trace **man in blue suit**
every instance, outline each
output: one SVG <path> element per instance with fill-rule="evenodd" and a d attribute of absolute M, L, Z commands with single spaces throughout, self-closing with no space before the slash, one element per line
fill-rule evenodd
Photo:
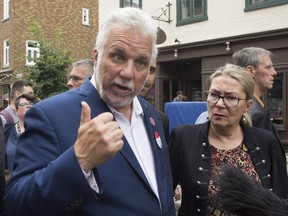
<path fill-rule="evenodd" d="M 104 22 L 99 31 L 94 52 L 95 70 L 91 80 L 87 80 L 78 88 L 42 101 L 33 107 L 26 113 L 25 119 L 26 131 L 21 135 L 18 145 L 15 164 L 15 171 L 6 191 L 5 200 L 8 216 L 42 216 L 85 215 L 115 216 L 119 215 L 132 216 L 166 216 L 175 215 L 173 200 L 173 191 L 168 152 L 162 121 L 152 105 L 137 96 L 145 82 L 152 59 L 156 57 L 157 53 L 156 45 L 157 29 L 151 17 L 139 9 L 131 8 L 121 8 L 112 12 Z"/>

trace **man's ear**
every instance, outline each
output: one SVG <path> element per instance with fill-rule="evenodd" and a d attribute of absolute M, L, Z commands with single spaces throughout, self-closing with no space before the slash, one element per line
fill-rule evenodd
<path fill-rule="evenodd" d="M 245 67 L 246 71 L 249 72 L 252 77 L 253 78 L 254 78 L 254 74 L 255 70 L 253 66 L 249 65 Z"/>
<path fill-rule="evenodd" d="M 94 57 L 94 61 L 98 62 L 97 61 L 98 57 L 98 53 L 97 49 L 94 49 L 93 52 Z"/>
<path fill-rule="evenodd" d="M 19 91 L 15 91 L 15 99 L 21 95 L 21 92 Z"/>

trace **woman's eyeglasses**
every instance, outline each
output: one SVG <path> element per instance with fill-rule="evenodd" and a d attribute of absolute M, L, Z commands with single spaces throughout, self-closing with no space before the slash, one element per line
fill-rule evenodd
<path fill-rule="evenodd" d="M 224 96 L 214 92 L 210 92 L 208 91 L 206 92 L 205 93 L 207 98 L 207 102 L 215 105 L 216 104 L 217 104 L 220 99 L 222 99 L 225 106 L 229 108 L 234 108 L 238 105 L 240 100 L 247 100 L 235 96 L 229 95 L 224 95 Z"/>

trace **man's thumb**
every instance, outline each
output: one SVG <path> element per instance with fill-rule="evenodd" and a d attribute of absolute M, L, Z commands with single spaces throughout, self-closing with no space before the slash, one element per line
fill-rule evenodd
<path fill-rule="evenodd" d="M 91 111 L 90 107 L 86 102 L 82 101 L 81 104 L 82 107 L 81 114 L 80 126 L 90 121 L 91 119 Z"/>

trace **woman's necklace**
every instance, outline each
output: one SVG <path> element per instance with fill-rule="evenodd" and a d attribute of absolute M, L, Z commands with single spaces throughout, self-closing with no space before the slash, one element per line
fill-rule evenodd
<path fill-rule="evenodd" d="M 19 135 L 21 135 L 22 131 L 21 133 L 21 128 L 19 122 L 17 122 L 16 125 L 16 130 Z"/>

